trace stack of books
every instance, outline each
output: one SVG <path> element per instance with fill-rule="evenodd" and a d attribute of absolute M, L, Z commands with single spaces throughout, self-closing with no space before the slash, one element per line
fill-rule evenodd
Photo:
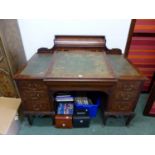
<path fill-rule="evenodd" d="M 58 104 L 57 110 L 57 114 L 64 115 L 73 115 L 74 104 L 73 103 L 74 99 L 72 95 L 68 94 L 57 94 L 55 98 L 55 100 Z"/>
<path fill-rule="evenodd" d="M 73 114 L 74 110 L 73 112 L 74 107 L 73 109 L 73 103 L 59 103 L 58 109 L 57 110 L 57 114 L 66 115 L 73 115 Z"/>
<path fill-rule="evenodd" d="M 55 98 L 56 102 L 73 102 L 74 100 L 74 98 L 70 95 L 57 95 Z"/>
<path fill-rule="evenodd" d="M 75 104 L 83 105 L 87 105 L 92 104 L 91 100 L 89 99 L 87 98 L 89 97 L 75 97 Z"/>

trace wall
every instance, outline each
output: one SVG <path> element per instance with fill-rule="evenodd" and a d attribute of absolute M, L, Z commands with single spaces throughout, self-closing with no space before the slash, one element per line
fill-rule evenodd
<path fill-rule="evenodd" d="M 28 20 L 24 19 L 24 20 L 20 19 L 18 21 L 22 37 L 23 43 L 26 52 L 26 56 L 28 60 L 35 53 L 38 48 L 42 47 L 46 47 L 51 48 L 53 45 L 53 41 L 54 35 L 58 34 L 79 35 L 105 35 L 107 40 L 107 47 L 110 48 L 120 48 L 124 53 L 124 51 L 126 44 L 129 28 L 131 20 L 130 19 L 120 20 Z"/>

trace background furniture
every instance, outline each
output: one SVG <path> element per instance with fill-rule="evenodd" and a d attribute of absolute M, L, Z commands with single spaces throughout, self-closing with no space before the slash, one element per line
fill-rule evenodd
<path fill-rule="evenodd" d="M 10 134 L 17 134 L 20 128 L 20 122 L 17 117 L 16 114 L 17 116 L 18 109 L 21 103 L 21 99 L 13 98 L 4 97 L 0 97 L 0 135 L 3 134 L 1 135 Z"/>
<path fill-rule="evenodd" d="M 126 59 L 121 54 L 119 49 L 110 50 L 106 48 L 106 41 L 104 36 L 56 36 L 54 42 L 54 47 L 50 49 L 40 48 L 36 54 L 31 58 L 27 65 L 22 71 L 15 75 L 15 79 L 19 90 L 22 101 L 22 106 L 23 112 L 28 118 L 30 124 L 32 124 L 31 116 L 36 115 L 47 115 L 54 116 L 56 108 L 54 97 L 54 93 L 61 91 L 96 91 L 100 93 L 105 93 L 108 98 L 107 103 L 106 101 L 102 102 L 102 110 L 104 123 L 106 123 L 106 119 L 112 115 L 118 116 L 119 115 L 127 116 L 126 125 L 128 125 L 133 116 L 134 112 L 141 89 L 142 86 L 145 79 L 133 65 Z"/>
<path fill-rule="evenodd" d="M 155 72 L 154 74 L 151 84 L 152 82 L 152 87 L 150 93 L 149 92 L 149 97 L 144 110 L 143 114 L 147 116 L 155 116 Z"/>
<path fill-rule="evenodd" d="M 125 56 L 140 70 L 142 74 L 148 78 L 149 79 L 145 81 L 143 89 L 144 92 L 149 92 L 152 86 L 151 85 L 152 78 L 155 71 L 155 19 L 133 19 L 131 23 L 128 39 L 125 51 Z"/>
<path fill-rule="evenodd" d="M 6 19 L 6 20 L 1 19 L 0 22 L 0 96 L 11 97 L 17 97 L 18 95 L 18 91 L 17 91 L 15 83 L 13 79 L 13 75 L 19 70 L 26 64 L 26 59 L 22 42 L 19 29 L 18 26 L 17 20 Z"/>

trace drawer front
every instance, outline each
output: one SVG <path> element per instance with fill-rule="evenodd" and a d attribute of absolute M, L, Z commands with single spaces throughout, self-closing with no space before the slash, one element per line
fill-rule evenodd
<path fill-rule="evenodd" d="M 137 91 L 129 92 L 125 91 L 121 91 L 121 90 L 117 92 L 114 97 L 115 99 L 115 101 L 119 102 L 119 101 L 123 102 L 121 101 L 125 102 L 127 102 L 130 101 L 128 102 L 134 101 L 137 95 Z"/>
<path fill-rule="evenodd" d="M 58 128 L 72 128 L 72 117 L 71 116 L 67 116 L 63 115 L 65 116 L 61 115 L 56 115 L 55 118 L 55 126 Z"/>
<path fill-rule="evenodd" d="M 141 81 L 133 80 L 135 81 L 131 80 L 133 81 L 125 80 L 121 80 L 123 81 L 119 81 L 117 85 L 117 89 L 124 91 L 133 92 L 131 91 L 136 91 L 139 87 L 141 85 Z"/>
<path fill-rule="evenodd" d="M 22 90 L 33 91 L 40 91 L 47 90 L 47 86 L 45 85 L 43 81 L 39 80 L 26 80 L 22 81 L 18 81 L 18 86 L 22 92 Z"/>
<path fill-rule="evenodd" d="M 73 126 L 76 127 L 89 127 L 90 123 L 90 117 L 86 116 L 73 116 Z"/>
<path fill-rule="evenodd" d="M 49 102 L 40 102 L 36 101 L 38 102 L 32 101 L 34 102 L 23 102 L 22 104 L 25 112 L 26 111 L 33 111 L 38 112 L 36 111 L 41 112 L 50 112 L 51 110 L 51 106 Z"/>
<path fill-rule="evenodd" d="M 112 104 L 111 105 L 109 109 L 109 111 L 114 112 L 128 112 L 132 111 L 133 107 L 133 103 L 125 102 L 115 102 Z"/>
<path fill-rule="evenodd" d="M 132 81 L 128 80 L 122 80 L 121 82 L 120 80 L 116 86 L 115 91 L 111 98 L 111 100 L 108 106 L 108 111 L 121 112 L 126 112 L 133 111 L 133 109 L 137 100 L 137 98 L 140 92 L 141 81 L 133 80 Z"/>
<path fill-rule="evenodd" d="M 48 90 L 45 84 L 40 80 L 26 80 L 28 81 L 24 80 L 26 81 L 19 81 L 17 82 L 21 98 L 22 98 L 22 101 L 43 101 L 41 102 L 47 101 L 45 102 L 49 101 Z"/>
<path fill-rule="evenodd" d="M 120 101 L 129 102 L 127 101 L 131 102 L 134 101 L 137 96 L 138 92 L 139 94 L 141 83 L 141 81 L 119 81 L 116 87 L 116 90 L 114 96 L 115 101 Z"/>
<path fill-rule="evenodd" d="M 48 90 L 45 84 L 40 80 L 25 80 L 23 81 L 18 81 L 17 83 L 19 90 L 22 101 L 23 109 L 25 111 L 36 111 L 40 112 L 44 111 L 45 112 L 49 112 L 53 110 L 53 107 L 50 101 L 48 94 Z"/>
<path fill-rule="evenodd" d="M 23 91 L 19 94 L 21 94 L 21 97 L 23 101 L 47 101 L 45 102 L 49 101 L 49 99 L 48 95 L 46 91 L 29 91 L 25 90 L 27 91 Z"/>

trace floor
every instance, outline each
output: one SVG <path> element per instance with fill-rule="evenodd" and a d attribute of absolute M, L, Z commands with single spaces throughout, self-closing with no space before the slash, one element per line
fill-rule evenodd
<path fill-rule="evenodd" d="M 35 118 L 33 124 L 33 126 L 29 126 L 27 121 L 25 118 L 21 125 L 21 129 L 19 133 L 21 135 L 154 135 L 155 133 L 155 118 L 153 117 L 143 116 L 143 112 L 148 96 L 147 94 L 142 94 L 139 99 L 135 112 L 136 112 L 136 115 L 128 127 L 124 126 L 124 119 L 122 118 L 112 118 L 108 119 L 107 124 L 106 126 L 103 125 L 100 113 L 99 112 L 96 118 L 91 120 L 91 123 L 89 128 L 82 128 L 62 129 L 58 129 L 51 125 L 51 118 L 45 117 Z"/>

